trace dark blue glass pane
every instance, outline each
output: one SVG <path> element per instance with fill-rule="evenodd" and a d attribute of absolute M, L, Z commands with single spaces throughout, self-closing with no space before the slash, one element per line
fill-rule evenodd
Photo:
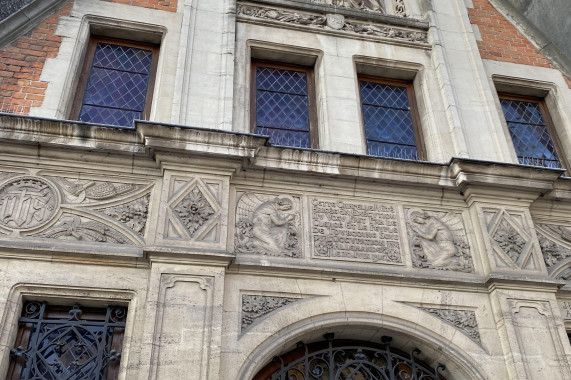
<path fill-rule="evenodd" d="M 397 158 L 413 160 L 419 160 L 418 151 L 415 146 L 410 146 L 394 144 L 382 142 L 371 141 L 367 141 L 367 153 L 371 155 L 383 157 Z"/>
<path fill-rule="evenodd" d="M 136 73 L 148 74 L 150 70 L 152 58 L 152 51 L 148 50 L 125 46 L 103 43 L 99 42 L 97 45 L 93 61 L 92 66 Z"/>
<path fill-rule="evenodd" d="M 256 130 L 256 134 L 264 135 L 270 137 L 269 140 L 271 144 L 277 145 L 293 147 L 304 148 L 308 148 L 311 146 L 310 141 L 310 136 L 309 131 L 305 132 L 301 132 L 289 130 L 277 129 L 272 128 L 258 127 Z"/>
<path fill-rule="evenodd" d="M 383 141 L 387 142 L 410 145 L 415 145 L 415 139 L 411 116 L 409 111 L 398 110 L 387 108 L 363 105 L 363 111 L 366 136 L 367 140 Z"/>
<path fill-rule="evenodd" d="M 256 118 L 257 126 L 262 127 L 273 127 L 305 131 L 309 131 L 309 120 L 308 99 L 306 96 L 292 95 L 282 93 L 262 91 L 257 91 L 256 108 Z"/>
<path fill-rule="evenodd" d="M 99 105 L 108 107 L 128 109 L 141 112 L 144 108 L 147 90 L 148 76 L 146 75 L 97 68 L 93 67 L 91 71 L 83 102 L 84 104 L 95 105 Z"/>
<path fill-rule="evenodd" d="M 79 118 L 80 121 L 101 124 L 105 124 L 119 126 L 133 127 L 133 120 L 141 118 L 141 112 L 126 110 L 101 107 L 96 106 L 84 105 L 82 108 Z"/>
<path fill-rule="evenodd" d="M 263 90 L 275 92 L 279 92 L 291 94 L 304 95 L 308 95 L 307 84 L 307 75 L 303 72 L 265 67 L 257 67 L 256 78 L 256 88 L 259 90 Z"/>
<path fill-rule="evenodd" d="M 520 163 L 528 165 L 562 168 L 552 139 L 538 103 L 505 99 L 500 99 L 503 111 L 505 115 L 516 153 Z"/>
<path fill-rule="evenodd" d="M 371 82 L 365 82 L 361 81 L 360 83 L 362 104 L 366 105 L 370 105 L 409 110 L 409 103 L 407 89 L 403 87 Z"/>

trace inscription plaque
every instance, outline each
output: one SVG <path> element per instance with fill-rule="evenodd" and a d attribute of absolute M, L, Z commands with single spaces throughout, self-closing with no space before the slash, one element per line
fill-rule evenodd
<path fill-rule="evenodd" d="M 311 232 L 312 236 L 314 258 L 336 260 L 372 263 L 401 263 L 400 234 L 397 209 L 394 205 L 374 203 L 374 204 L 343 200 L 328 200 L 310 199 Z"/>

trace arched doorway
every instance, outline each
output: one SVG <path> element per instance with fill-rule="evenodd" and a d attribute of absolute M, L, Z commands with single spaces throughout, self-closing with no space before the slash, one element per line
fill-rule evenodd
<path fill-rule="evenodd" d="M 369 342 L 342 340 L 335 340 L 333 333 L 323 335 L 325 340 L 307 345 L 301 342 L 297 343 L 297 348 L 275 358 L 254 376 L 253 380 L 447 380 L 441 373 L 446 369 L 445 364 L 440 364 L 434 369 L 415 358 L 421 351 L 415 348 L 411 353 L 407 354 L 391 347 L 392 338 L 388 336 L 382 336 L 380 345 Z"/>

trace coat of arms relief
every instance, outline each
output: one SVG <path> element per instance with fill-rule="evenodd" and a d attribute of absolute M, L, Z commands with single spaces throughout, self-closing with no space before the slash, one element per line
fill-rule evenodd
<path fill-rule="evenodd" d="M 151 185 L 95 180 L 77 180 L 63 177 L 35 175 L 12 174 L 0 176 L 0 233 L 14 236 L 102 243 L 125 244 L 142 244 L 146 229 Z"/>

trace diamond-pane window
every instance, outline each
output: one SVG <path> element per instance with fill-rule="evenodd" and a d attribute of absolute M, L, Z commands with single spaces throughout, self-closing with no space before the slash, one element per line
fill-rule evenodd
<path fill-rule="evenodd" d="M 393 82 L 387 83 L 375 80 L 361 80 L 359 84 L 362 104 L 362 110 L 368 154 L 376 156 L 414 160 L 422 159 L 417 141 L 419 137 L 420 132 L 415 124 L 415 118 L 411 109 L 411 101 L 409 97 L 412 90 L 411 86 L 405 83 L 401 84 Z"/>
<path fill-rule="evenodd" d="M 56 306 L 34 301 L 25 303 L 19 322 L 19 329 L 14 347 L 10 352 L 11 360 L 7 379 L 34 380 L 109 380 L 118 378 L 118 365 L 121 355 L 121 350 L 127 314 L 127 309 L 123 307 L 85 308 L 77 304 L 73 306 Z"/>
<path fill-rule="evenodd" d="M 312 71 L 304 68 L 296 68 L 253 63 L 255 87 L 255 112 L 254 133 L 268 136 L 271 143 L 277 145 L 304 148 L 308 148 L 316 145 L 315 138 L 312 134 L 313 115 L 312 110 Z"/>
<path fill-rule="evenodd" d="M 136 45 L 128 43 L 120 44 L 103 40 L 93 40 L 89 47 L 83 74 L 87 79 L 84 83 L 80 83 L 72 117 L 81 121 L 100 124 L 105 124 L 133 128 L 133 120 L 148 118 L 149 97 L 151 93 L 153 83 L 157 49 L 151 46 Z"/>
<path fill-rule="evenodd" d="M 555 137 L 546 119 L 543 107 L 542 102 L 538 100 L 505 98 L 501 96 L 500 101 L 516 153 L 521 164 L 554 168 L 562 168 L 561 161 L 557 151 Z"/>

